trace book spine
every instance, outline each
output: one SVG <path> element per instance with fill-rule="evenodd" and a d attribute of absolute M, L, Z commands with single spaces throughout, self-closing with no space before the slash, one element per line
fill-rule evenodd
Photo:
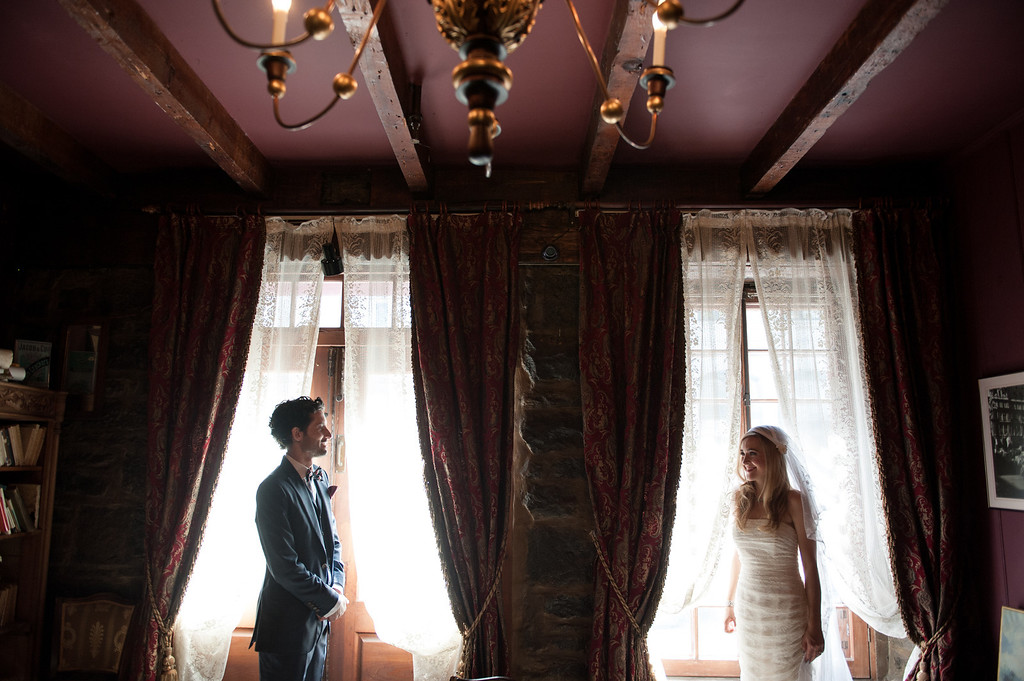
<path fill-rule="evenodd" d="M 11 500 L 10 497 L 5 495 L 4 504 L 7 516 L 8 523 L 11 529 L 11 533 L 20 533 L 25 529 L 20 525 Z"/>
<path fill-rule="evenodd" d="M 9 489 L 11 500 L 15 515 L 22 530 L 26 532 L 30 532 L 35 530 L 35 523 L 33 519 L 29 514 L 19 488 L 15 486 Z"/>
<path fill-rule="evenodd" d="M 0 485 L 0 533 L 5 534 L 10 534 L 13 532 L 13 528 L 9 518 L 8 518 L 5 488 Z"/>
<path fill-rule="evenodd" d="M 6 427 L 0 429 L 0 465 L 7 466 L 14 466 L 13 452 L 8 432 L 8 428 Z"/>
<path fill-rule="evenodd" d="M 15 466 L 21 466 L 25 465 L 24 454 L 24 450 L 21 438 L 21 429 L 19 425 L 12 425 L 7 428 L 8 436 L 11 444 L 12 456 Z"/>

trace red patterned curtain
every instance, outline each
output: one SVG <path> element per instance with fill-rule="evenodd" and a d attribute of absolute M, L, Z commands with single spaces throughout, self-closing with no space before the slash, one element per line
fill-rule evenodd
<path fill-rule="evenodd" d="M 675 511 L 682 448 L 685 371 L 679 217 L 676 211 L 641 211 L 622 214 L 605 214 L 589 211 L 581 215 L 580 274 L 580 359 L 584 429 L 584 453 L 596 524 L 594 536 L 598 557 L 588 679 L 595 681 L 644 681 L 652 677 L 646 641 L 661 596 Z"/>
<path fill-rule="evenodd" d="M 954 527 L 957 511 L 952 483 L 954 462 L 951 403 L 949 343 L 944 311 L 943 276 L 940 261 L 942 249 L 935 245 L 940 232 L 928 210 L 878 208 L 856 213 L 855 254 L 865 350 L 868 361 L 868 384 L 873 406 L 883 497 L 893 556 L 897 598 L 908 635 L 921 650 L 918 679 L 953 679 L 956 635 L 955 622 L 961 573 L 956 556 L 959 549 Z"/>
<path fill-rule="evenodd" d="M 518 360 L 519 336 L 518 254 L 521 220 L 519 214 L 491 213 L 469 216 L 443 214 L 436 218 L 414 212 L 409 216 L 411 293 L 413 316 L 413 365 L 428 496 L 455 618 L 464 638 L 460 675 L 476 677 L 508 673 L 507 646 L 501 611 L 500 580 L 510 516 L 511 471 L 513 436 L 513 379 Z"/>
<path fill-rule="evenodd" d="M 265 233 L 262 218 L 209 218 L 193 215 L 170 215 L 161 221 L 156 246 L 154 303 L 150 338 L 148 470 L 145 543 L 146 595 L 137 610 L 120 678 L 149 681 L 158 677 L 171 678 L 170 634 L 196 554 L 222 461 L 242 381 L 261 278 Z"/>

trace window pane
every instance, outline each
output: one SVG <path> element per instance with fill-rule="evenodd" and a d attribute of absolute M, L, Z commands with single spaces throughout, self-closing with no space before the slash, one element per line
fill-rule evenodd
<path fill-rule="evenodd" d="M 746 321 L 747 347 L 751 350 L 765 350 L 769 347 L 759 306 L 755 304 L 746 306 Z"/>
<path fill-rule="evenodd" d="M 324 280 L 322 289 L 319 328 L 342 328 L 342 308 L 343 282 L 339 280 Z"/>
<path fill-rule="evenodd" d="M 768 351 L 749 351 L 748 356 L 749 368 L 750 394 L 751 400 L 778 400 L 778 395 L 771 370 L 770 359 Z"/>
<path fill-rule="evenodd" d="M 316 311 L 314 305 L 303 305 L 302 301 L 308 299 L 317 283 L 308 281 L 280 281 L 270 285 L 272 295 L 276 295 L 277 299 L 272 326 L 276 328 L 286 328 L 298 326 L 308 326 L 311 322 L 312 315 Z"/>
<path fill-rule="evenodd" d="M 660 652 L 663 659 L 686 660 L 694 660 L 694 654 L 692 616 L 692 610 L 688 609 L 678 614 L 659 618 L 648 634 L 649 647 Z"/>
<path fill-rule="evenodd" d="M 781 417 L 778 402 L 752 402 L 750 407 L 751 413 L 751 426 L 762 425 L 775 425 L 781 422 Z"/>
<path fill-rule="evenodd" d="M 725 607 L 704 606 L 697 609 L 699 638 L 698 643 L 698 658 L 704 660 L 737 660 L 737 644 L 735 634 L 727 634 L 724 630 Z"/>
<path fill-rule="evenodd" d="M 819 371 L 817 365 L 818 357 L 813 353 L 801 353 L 793 355 L 793 371 L 795 383 L 794 388 L 796 392 L 795 398 L 799 400 L 823 400 L 828 399 L 828 395 L 823 395 L 818 392 L 819 382 L 817 378 Z M 827 372 L 827 367 L 822 367 L 822 373 Z"/>
<path fill-rule="evenodd" d="M 391 280 L 377 280 L 370 278 L 355 280 L 353 275 L 347 275 L 350 297 L 345 309 L 350 328 L 390 328 L 399 327 L 406 328 L 411 326 L 411 308 L 405 303 L 409 298 L 408 281 L 401 286 L 402 290 L 396 291 Z M 400 319 L 393 319 L 397 309 Z"/>

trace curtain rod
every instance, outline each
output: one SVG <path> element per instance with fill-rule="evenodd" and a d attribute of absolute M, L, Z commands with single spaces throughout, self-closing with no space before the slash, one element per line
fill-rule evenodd
<path fill-rule="evenodd" d="M 436 214 L 441 212 L 456 213 L 480 213 L 490 211 L 508 211 L 516 208 L 521 212 L 572 211 L 576 212 L 592 209 L 614 212 L 663 208 L 670 208 L 686 212 L 744 210 L 748 209 L 759 210 L 807 209 L 816 208 L 824 210 L 845 208 L 855 210 L 872 205 L 875 200 L 858 199 L 853 201 L 822 201 L 754 202 L 742 204 L 717 204 L 677 203 L 650 201 L 598 201 L 542 202 L 490 201 L 478 203 L 424 202 L 424 211 L 415 205 L 399 207 L 368 207 L 360 209 L 325 209 L 316 215 L 306 210 L 277 210 L 261 207 L 257 211 L 267 217 L 279 217 L 292 220 L 311 220 L 328 217 L 387 215 L 392 214 L 404 215 L 416 211 Z M 211 217 L 222 217 L 255 212 L 251 209 L 238 209 L 232 211 L 216 210 L 204 213 Z M 150 207 L 142 209 L 146 212 L 175 212 L 175 207 Z"/>

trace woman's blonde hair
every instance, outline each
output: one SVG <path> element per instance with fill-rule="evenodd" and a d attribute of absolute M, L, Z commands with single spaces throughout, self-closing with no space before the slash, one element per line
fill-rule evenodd
<path fill-rule="evenodd" d="M 769 529 L 773 531 L 777 529 L 786 513 L 788 502 L 788 494 L 791 488 L 788 479 L 784 455 L 773 441 L 756 431 L 750 431 L 741 438 L 741 446 L 743 440 L 756 437 L 763 445 L 764 462 L 763 469 L 765 474 L 760 492 L 753 481 L 745 481 L 735 492 L 734 499 L 736 522 L 740 530 L 745 529 L 747 521 L 756 502 L 760 501 L 764 507 Z M 740 479 L 745 478 L 741 456 L 737 461 L 736 469 Z"/>

